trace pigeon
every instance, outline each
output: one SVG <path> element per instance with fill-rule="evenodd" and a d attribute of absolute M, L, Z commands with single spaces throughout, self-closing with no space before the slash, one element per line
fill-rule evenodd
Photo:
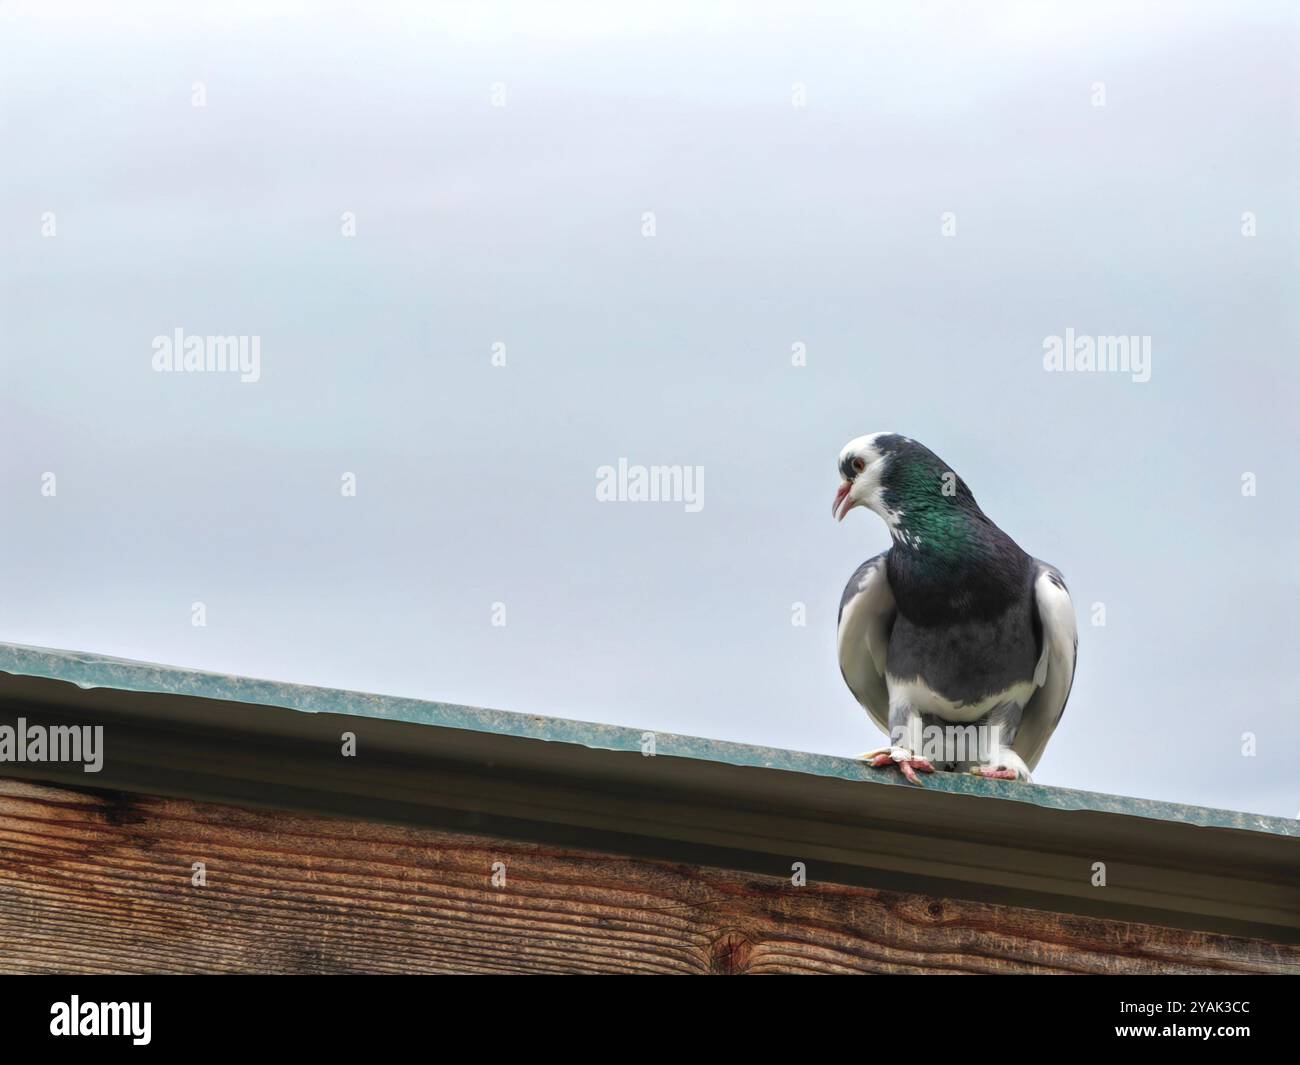
<path fill-rule="evenodd" d="M 943 460 L 919 442 L 888 431 L 852 439 L 840 452 L 833 515 L 840 522 L 853 508 L 868 507 L 885 521 L 893 538 L 891 548 L 861 564 L 844 589 L 838 617 L 838 657 L 843 678 L 853 695 L 890 739 L 890 745 L 858 756 L 873 766 L 896 766 L 910 783 L 921 784 L 916 772 L 968 772 L 998 780 L 1028 781 L 1061 717 L 1071 690 L 1077 657 L 1077 629 L 1073 606 L 1061 571 L 1028 555 L 981 510 L 968 486 Z"/>

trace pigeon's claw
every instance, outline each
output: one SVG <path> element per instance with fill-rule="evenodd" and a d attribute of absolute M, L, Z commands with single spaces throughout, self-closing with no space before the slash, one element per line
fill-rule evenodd
<path fill-rule="evenodd" d="M 980 766 L 970 771 L 977 776 L 982 776 L 986 780 L 1013 780 L 1017 779 L 1017 772 L 1014 770 L 997 770 L 990 766 Z"/>
<path fill-rule="evenodd" d="M 917 770 L 926 773 L 934 773 L 934 767 L 927 759 L 914 755 L 905 748 L 893 747 L 868 752 L 858 757 L 874 767 L 882 767 L 895 764 L 909 782 L 918 786 L 924 786 L 917 774 Z"/>
<path fill-rule="evenodd" d="M 1033 781 L 1027 766 L 1017 757 L 1010 753 L 1004 753 L 1004 759 L 998 763 L 989 765 L 977 766 L 970 769 L 970 773 L 988 779 L 1019 781 L 1028 783 Z"/>

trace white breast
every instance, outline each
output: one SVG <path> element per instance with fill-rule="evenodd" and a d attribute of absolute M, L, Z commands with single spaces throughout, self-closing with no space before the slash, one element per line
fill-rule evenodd
<path fill-rule="evenodd" d="M 888 674 L 886 678 L 891 709 L 901 704 L 923 714 L 932 714 L 946 721 L 957 723 L 968 723 L 977 721 L 999 705 L 1013 702 L 1020 707 L 1028 702 L 1035 689 L 1032 680 L 1017 683 L 1003 691 L 989 695 L 974 703 L 957 703 L 935 692 L 921 678 L 901 679 Z"/>

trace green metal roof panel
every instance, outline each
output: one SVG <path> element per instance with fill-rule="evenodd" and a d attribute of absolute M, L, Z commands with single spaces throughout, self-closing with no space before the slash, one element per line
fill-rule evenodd
<path fill-rule="evenodd" d="M 195 697 L 313 713 L 329 713 L 526 738 L 614 751 L 640 752 L 645 731 L 654 732 L 657 757 L 672 757 L 744 767 L 757 767 L 899 787 L 912 787 L 891 770 L 872 769 L 856 759 L 743 744 L 661 732 L 408 698 L 325 688 L 184 669 L 92 654 L 0 643 L 0 673 L 67 682 L 80 687 Z M 928 790 L 1031 804 L 1048 809 L 1118 814 L 1147 819 L 1295 837 L 1300 835 L 1300 821 L 1275 817 L 1038 785 L 989 780 L 965 774 L 937 773 L 925 779 Z"/>

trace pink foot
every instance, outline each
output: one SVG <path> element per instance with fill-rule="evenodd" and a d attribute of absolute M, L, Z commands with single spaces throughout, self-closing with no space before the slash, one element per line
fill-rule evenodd
<path fill-rule="evenodd" d="M 886 751 L 875 755 L 868 763 L 874 767 L 883 767 L 889 765 L 897 765 L 906 779 L 917 786 L 923 786 L 922 782 L 917 775 L 916 770 L 926 773 L 934 773 L 934 768 L 929 761 L 921 757 L 895 758 L 893 753 Z"/>
<path fill-rule="evenodd" d="M 979 767 L 971 769 L 971 773 L 987 779 L 1012 780 L 1019 780 L 1019 775 L 1015 770 L 1009 769 L 997 769 L 989 767 Z"/>

